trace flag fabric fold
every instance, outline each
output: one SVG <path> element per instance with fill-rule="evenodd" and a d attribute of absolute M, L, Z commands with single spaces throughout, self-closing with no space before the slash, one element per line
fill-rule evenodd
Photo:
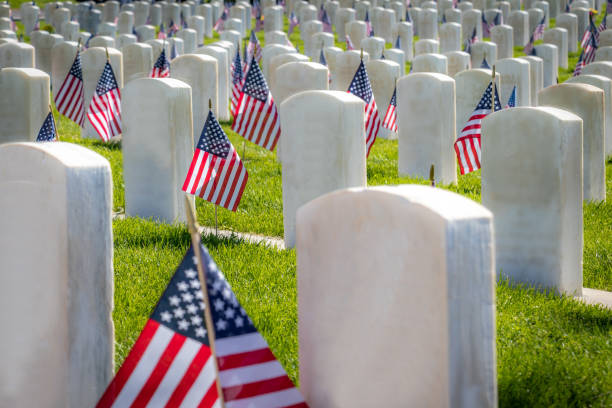
<path fill-rule="evenodd" d="M 55 121 L 52 112 L 50 111 L 44 121 L 37 135 L 36 142 L 41 142 L 58 141 L 58 139 Z"/>
<path fill-rule="evenodd" d="M 170 76 L 170 64 L 167 58 L 164 47 L 162 47 L 160 54 L 153 67 L 151 73 L 150 78 L 165 78 Z"/>
<path fill-rule="evenodd" d="M 77 50 L 76 56 L 64 81 L 54 96 L 55 105 L 59 113 L 65 116 L 82 127 L 84 116 L 83 97 L 84 98 L 82 70 L 80 52 Z"/>
<path fill-rule="evenodd" d="M 231 111 L 232 115 L 236 116 L 236 110 L 240 96 L 243 84 L 243 69 L 239 51 L 237 51 L 236 56 L 232 65 L 232 86 L 231 107 Z"/>
<path fill-rule="evenodd" d="M 397 108 L 396 98 L 396 94 L 397 88 L 395 88 L 391 99 L 384 118 L 382 124 L 383 127 L 394 132 L 398 132 L 396 106 Z"/>
<path fill-rule="evenodd" d="M 376 104 L 367 72 L 362 60 L 349 86 L 348 92 L 362 99 L 365 103 L 365 126 L 366 148 L 366 158 L 368 157 L 371 149 L 376 139 L 380 126 L 380 120 Z"/>
<path fill-rule="evenodd" d="M 119 88 L 110 62 L 107 61 L 98 83 L 87 112 L 87 116 L 94 129 L 102 140 L 106 142 L 114 136 L 121 134 L 121 97 Z"/>

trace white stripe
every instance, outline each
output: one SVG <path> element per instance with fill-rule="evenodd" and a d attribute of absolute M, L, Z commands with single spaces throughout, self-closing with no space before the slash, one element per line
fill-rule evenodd
<path fill-rule="evenodd" d="M 218 170 L 216 175 L 217 183 L 211 197 L 210 202 L 216 202 L 218 197 L 222 193 L 223 185 L 226 179 L 228 170 L 230 165 L 229 161 L 221 158 L 217 157 L 216 161 L 218 162 L 218 167 L 217 165 Z"/>
<path fill-rule="evenodd" d="M 268 362 L 222 371 L 219 374 L 220 382 L 224 388 L 280 377 L 286 375 L 286 373 L 281 365 L 277 360 Z"/>
<path fill-rule="evenodd" d="M 236 163 L 231 165 L 231 158 L 225 161 L 223 170 L 223 174 L 220 178 L 220 181 L 225 181 L 225 185 L 224 189 L 220 184 L 215 194 L 215 198 L 211 201 L 216 202 L 218 197 L 219 205 L 226 207 L 225 201 L 227 200 L 227 195 L 231 192 L 234 179 L 236 175 L 237 167 Z"/>
<path fill-rule="evenodd" d="M 130 406 L 133 402 L 150 376 L 173 336 L 174 332 L 162 325 L 159 325 L 153 337 L 128 380 L 114 402 L 112 406 L 120 408 Z"/>
<path fill-rule="evenodd" d="M 209 198 L 212 193 L 212 189 L 214 185 L 214 181 L 217 177 L 219 165 L 221 160 L 212 160 L 208 163 L 210 168 L 210 164 L 214 162 L 214 167 L 212 168 L 210 177 L 207 185 L 206 185 L 204 194 L 202 196 L 204 199 L 209 200 Z"/>
<path fill-rule="evenodd" d="M 226 408 L 243 408 L 266 407 L 280 407 L 297 404 L 297 403 L 304 402 L 303 396 L 301 395 L 300 391 L 295 388 L 289 388 L 289 389 L 267 394 L 259 395 L 254 397 L 236 400 L 224 403 Z"/>
<path fill-rule="evenodd" d="M 196 195 L 203 197 L 202 190 L 204 186 L 205 180 L 206 175 L 210 166 L 211 160 L 209 154 L 204 160 L 203 158 L 202 170 L 200 171 L 202 175 L 199 180 L 194 193 Z"/>
<path fill-rule="evenodd" d="M 241 166 L 239 178 L 237 182 L 230 201 L 227 207 L 231 209 L 235 206 L 235 203 L 238 199 L 240 191 L 244 182 L 244 178 L 246 177 L 247 173 L 246 168 L 245 170 L 244 166 L 240 165 Z"/>
<path fill-rule="evenodd" d="M 218 357 L 223 357 L 229 355 L 268 348 L 268 345 L 261 335 L 257 332 L 252 333 L 221 339 L 216 339 L 215 343 L 216 347 L 216 353 Z"/>
<path fill-rule="evenodd" d="M 190 176 L 189 182 L 186 189 L 188 193 L 194 194 L 196 193 L 193 189 L 195 181 L 200 173 L 199 172 L 202 161 L 202 159 L 204 155 L 201 151 L 200 149 L 196 149 L 195 156 L 196 163 L 193 168 L 193 170 Z"/>
<path fill-rule="evenodd" d="M 213 358 L 209 358 L 195 381 L 184 398 L 180 406 L 181 407 L 190 408 L 197 407 L 215 381 L 215 370 Z"/>
<path fill-rule="evenodd" d="M 172 362 L 162 381 L 157 388 L 151 399 L 147 405 L 149 407 L 159 407 L 164 406 L 182 379 L 185 373 L 190 366 L 194 358 L 202 346 L 202 344 L 191 339 L 187 338 Z"/>

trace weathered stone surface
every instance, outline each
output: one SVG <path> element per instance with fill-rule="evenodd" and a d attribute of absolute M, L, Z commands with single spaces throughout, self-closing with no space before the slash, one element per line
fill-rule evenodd
<path fill-rule="evenodd" d="M 150 76 L 153 65 L 153 48 L 148 44 L 137 43 L 133 44 L 129 44 L 122 49 L 123 56 L 124 76 L 126 83 L 137 78 L 145 78 Z"/>
<path fill-rule="evenodd" d="M 55 142 L 51 143 L 20 143 L 0 145 L 0 271 L 0 296 L 4 306 L 0 314 L 3 326 L 0 377 L 0 405 L 8 407 L 93 407 L 113 377 L 114 331 L 112 317 L 113 297 L 112 181 L 110 165 L 107 160 L 91 150 L 74 144 Z"/>
<path fill-rule="evenodd" d="M 448 76 L 454 77 L 458 73 L 465 70 L 470 69 L 471 65 L 471 55 L 463 51 L 454 51 L 443 55 L 447 57 L 448 65 Z"/>
<path fill-rule="evenodd" d="M 520 58 L 525 60 L 529 62 L 530 66 L 530 106 L 538 106 L 538 93 L 543 87 L 543 60 L 536 56 L 524 56 Z"/>
<path fill-rule="evenodd" d="M 545 30 L 543 39 L 544 43 L 548 43 L 557 46 L 558 50 L 558 67 L 566 69 L 568 68 L 568 31 L 563 28 L 554 28 L 546 31 Z"/>
<path fill-rule="evenodd" d="M 529 14 L 525 11 L 519 10 L 515 10 L 510 14 L 510 18 L 508 23 L 513 29 L 514 42 L 514 46 L 523 46 L 527 44 L 529 40 L 531 34 L 529 30 Z"/>
<path fill-rule="evenodd" d="M 295 246 L 295 232 L 296 212 L 299 207 L 311 200 L 328 192 L 339 189 L 366 185 L 366 148 L 364 132 L 364 102 L 359 98 L 346 92 L 322 91 L 307 91 L 291 96 L 282 103 L 280 109 L 282 149 L 283 217 L 285 246 L 289 248 Z"/>
<path fill-rule="evenodd" d="M 218 77 L 218 118 L 221 120 L 226 121 L 230 119 L 229 104 L 230 93 L 229 82 L 229 54 L 226 49 L 214 45 L 210 46 L 199 47 L 195 52 L 197 54 L 202 54 L 211 56 L 217 59 L 218 69 L 217 67 Z"/>
<path fill-rule="evenodd" d="M 436 54 L 422 54 L 416 56 L 413 60 L 411 67 L 413 72 L 428 72 L 446 74 L 448 73 L 448 63 L 447 59 L 444 55 Z"/>
<path fill-rule="evenodd" d="M 170 223 L 186 221 L 184 195 L 180 188 L 185 177 L 193 154 L 191 102 L 191 89 L 186 83 L 170 78 L 158 79 L 144 78 L 129 82 L 123 91 L 122 99 L 123 119 L 122 125 L 124 137 L 122 141 L 126 215 L 151 218 Z"/>
<path fill-rule="evenodd" d="M 439 51 L 439 42 L 436 40 L 426 39 L 416 41 L 415 45 L 414 56 L 418 56 L 424 54 L 437 54 Z"/>
<path fill-rule="evenodd" d="M 361 408 L 379 406 L 491 407 L 497 405 L 495 346 L 495 271 L 492 214 L 482 206 L 454 193 L 424 186 L 403 185 L 394 187 L 355 188 L 334 192 L 314 200 L 298 209 L 297 249 L 298 257 L 298 323 L 300 370 L 300 388 L 310 406 Z M 379 375 L 372 377 L 372 367 L 380 367 Z M 369 322 L 368 330 L 363 330 L 363 321 Z M 374 270 L 378 271 L 375 279 L 370 279 Z"/>
<path fill-rule="evenodd" d="M 539 44 L 534 47 L 537 56 L 543 59 L 543 87 L 545 88 L 557 83 L 558 75 L 558 54 L 559 50 L 555 45 L 551 44 Z"/>
<path fill-rule="evenodd" d="M 360 51 L 355 50 L 350 51 L 345 51 L 336 55 L 334 65 L 328 60 L 332 76 L 332 83 L 330 89 L 343 91 L 347 91 L 353 78 L 359 66 L 361 59 Z M 369 61 L 369 55 L 365 51 L 363 54 L 363 60 L 365 64 Z"/>
<path fill-rule="evenodd" d="M 515 281 L 547 288 L 554 288 L 564 293 L 580 295 L 582 287 L 583 216 L 582 211 L 582 122 L 579 117 L 569 112 L 549 107 L 517 108 L 499 111 L 487 116 L 482 125 L 482 204 L 493 213 L 494 218 L 496 270 Z M 509 134 L 513 135 L 512 141 L 507 140 Z"/>
<path fill-rule="evenodd" d="M 516 87 L 516 106 L 530 106 L 531 100 L 530 91 L 531 93 L 530 82 L 530 66 L 529 62 L 519 58 L 507 58 L 496 61 L 496 70 L 501 76 L 501 82 L 503 85 L 499 85 L 499 94 L 502 106 L 504 106 L 508 100 L 514 87 Z"/>
<path fill-rule="evenodd" d="M 475 68 L 480 67 L 485 58 L 488 63 L 490 67 L 495 64 L 497 60 L 497 44 L 490 42 L 484 42 L 478 41 L 471 46 L 471 65 Z"/>
<path fill-rule="evenodd" d="M 513 45 L 514 47 L 513 28 L 508 25 L 497 25 L 491 28 L 491 41 L 497 45 L 497 58 L 501 59 L 513 57 Z"/>
<path fill-rule="evenodd" d="M 51 88 L 54 95 L 59 91 L 61 86 L 69 72 L 76 56 L 77 50 L 77 43 L 73 42 L 66 42 L 68 41 L 57 44 L 53 47 L 51 55 Z"/>
<path fill-rule="evenodd" d="M 578 48 L 578 20 L 576 14 L 565 13 L 560 15 L 556 19 L 556 27 L 565 28 L 568 32 L 568 52 L 577 52 Z"/>
<path fill-rule="evenodd" d="M 399 175 L 428 178 L 431 164 L 435 166 L 435 181 L 447 184 L 456 184 L 457 180 L 455 156 L 453 146 L 456 138 L 455 125 L 455 81 L 448 76 L 434 73 L 414 73 L 404 77 L 398 81 L 397 98 L 397 113 L 399 126 L 398 163 Z M 435 111 L 429 108 L 435 106 Z"/>
<path fill-rule="evenodd" d="M 372 60 L 366 63 L 366 67 L 371 84 L 375 100 L 377 104 L 379 115 L 382 121 L 386 112 L 394 92 L 396 83 L 401 75 L 401 71 L 400 67 L 397 63 L 387 60 Z M 386 139 L 397 139 L 397 133 L 389 130 L 381 126 L 377 136 Z"/>
<path fill-rule="evenodd" d="M 9 42 L 0 45 L 0 69 L 9 67 L 22 68 L 34 68 L 35 64 L 35 48 L 28 44 L 19 42 Z"/>
<path fill-rule="evenodd" d="M 605 182 L 605 126 L 604 103 L 604 92 L 599 88 L 586 84 L 567 84 L 563 83 L 546 88 L 540 91 L 538 99 L 541 106 L 551 106 L 571 112 L 583 120 L 583 130 L 582 147 L 583 157 L 582 162 L 583 172 L 583 200 L 588 201 L 605 201 L 606 197 Z"/>
<path fill-rule="evenodd" d="M 446 23 L 441 25 L 439 34 L 440 38 L 440 53 L 444 54 L 449 52 L 458 51 L 462 50 L 461 37 L 461 25 L 457 23 Z"/>

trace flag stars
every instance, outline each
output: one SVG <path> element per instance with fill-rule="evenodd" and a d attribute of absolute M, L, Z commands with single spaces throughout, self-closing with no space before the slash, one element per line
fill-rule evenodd
<path fill-rule="evenodd" d="M 185 276 L 189 279 L 194 279 L 197 275 L 197 271 L 193 269 L 189 269 L 185 270 Z"/>
<path fill-rule="evenodd" d="M 217 298 L 214 303 L 214 307 L 216 311 L 221 311 L 223 310 L 225 305 L 223 301 L 219 298 Z"/>
<path fill-rule="evenodd" d="M 163 311 L 161 314 L 161 317 L 162 321 L 170 322 L 172 318 L 172 314 L 167 311 Z"/>
<path fill-rule="evenodd" d="M 191 314 L 195 314 L 198 313 L 198 309 L 195 304 L 191 303 L 186 306 L 187 312 Z"/>
<path fill-rule="evenodd" d="M 201 325 L 203 320 L 201 317 L 196 315 L 191 317 L 191 324 L 195 326 L 199 326 Z"/>
<path fill-rule="evenodd" d="M 183 319 L 178 322 L 178 325 L 179 329 L 184 330 L 188 330 L 189 326 L 189 322 Z"/>
<path fill-rule="evenodd" d="M 199 302 L 200 310 L 205 310 L 206 308 L 205 303 L 202 301 Z"/>
<path fill-rule="evenodd" d="M 227 327 L 228 323 L 224 320 L 223 319 L 219 319 L 216 323 L 216 329 L 222 331 L 227 329 Z"/>
<path fill-rule="evenodd" d="M 225 310 L 224 314 L 227 319 L 231 319 L 235 316 L 235 312 L 234 309 L 230 308 L 229 308 Z"/>
<path fill-rule="evenodd" d="M 171 306 L 178 306 L 180 303 L 180 298 L 178 296 L 174 295 L 174 296 L 169 297 L 169 299 L 168 299 Z"/>
<path fill-rule="evenodd" d="M 183 318 L 184 314 L 185 314 L 185 310 L 179 307 L 173 310 L 174 316 L 178 318 Z"/>
<path fill-rule="evenodd" d="M 197 280 L 191 280 L 189 283 L 190 287 L 194 289 L 200 289 L 201 285 L 199 281 Z"/>
<path fill-rule="evenodd" d="M 183 281 L 181 281 L 177 283 L 177 286 L 180 291 L 187 291 L 189 287 L 187 283 Z"/>
<path fill-rule="evenodd" d="M 186 292 L 182 294 L 181 293 L 182 298 L 185 303 L 189 303 L 193 301 L 194 297 L 191 293 L 187 292 Z"/>
<path fill-rule="evenodd" d="M 201 299 L 199 300 L 203 299 L 203 294 L 201 290 L 199 290 L 195 292 L 195 298 L 197 299 Z"/>
<path fill-rule="evenodd" d="M 244 319 L 241 317 L 239 316 L 235 318 L 234 322 L 236 327 L 239 328 L 243 327 L 244 323 Z"/>
<path fill-rule="evenodd" d="M 206 336 L 206 330 L 204 329 L 205 328 L 199 327 L 195 329 L 195 333 L 197 337 L 202 337 L 202 338 Z"/>

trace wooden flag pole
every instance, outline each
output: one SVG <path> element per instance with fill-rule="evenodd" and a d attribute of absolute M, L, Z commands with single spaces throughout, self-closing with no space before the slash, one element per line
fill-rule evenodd
<path fill-rule="evenodd" d="M 81 51 L 81 39 L 79 36 L 77 47 L 77 53 Z"/>
<path fill-rule="evenodd" d="M 109 54 L 108 49 L 109 48 L 105 47 L 107 62 L 110 62 Z"/>
<path fill-rule="evenodd" d="M 435 168 L 433 163 L 430 168 L 429 176 L 430 184 L 433 188 L 434 187 L 436 186 L 434 176 Z"/>
<path fill-rule="evenodd" d="M 197 260 L 197 270 L 203 296 L 203 301 L 205 305 L 204 316 L 206 329 L 215 369 L 216 375 L 215 381 L 216 381 L 218 396 L 221 408 L 225 407 L 222 389 L 219 378 L 219 371 L 215 348 L 215 335 L 208 294 L 206 282 L 206 273 L 200 249 L 200 241 L 201 239 L 195 215 L 191 206 L 187 194 L 185 194 L 185 204 L 187 219 L 187 225 L 191 236 L 192 246 L 194 250 L 194 254 Z"/>

